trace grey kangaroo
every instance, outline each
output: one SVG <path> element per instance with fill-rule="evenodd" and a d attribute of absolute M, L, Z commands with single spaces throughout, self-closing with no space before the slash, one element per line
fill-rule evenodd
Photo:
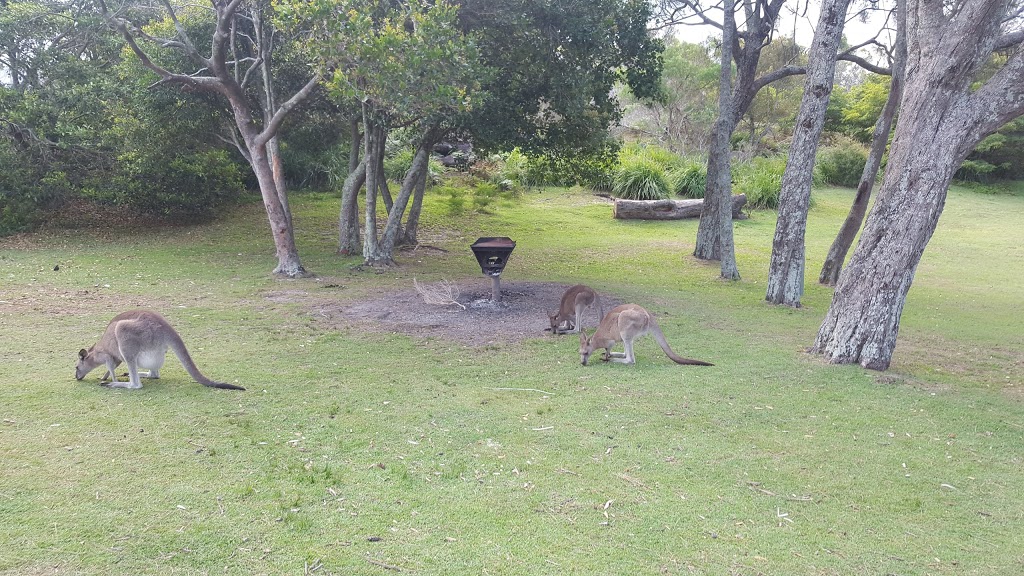
<path fill-rule="evenodd" d="M 579 332 L 582 328 L 583 314 L 586 308 L 596 305 L 598 309 L 598 318 L 603 317 L 603 308 L 598 294 L 590 287 L 579 284 L 567 289 L 561 298 L 559 309 L 549 315 L 552 334 L 563 334 Z"/>
<path fill-rule="evenodd" d="M 652 315 L 638 304 L 624 304 L 614 308 L 605 315 L 593 335 L 588 337 L 584 331 L 580 331 L 580 347 L 579 351 L 582 365 L 586 365 L 591 354 L 598 349 L 606 349 L 601 360 L 635 364 L 633 345 L 635 339 L 646 334 L 651 334 L 669 358 L 678 364 L 714 366 L 710 363 L 679 356 L 672 351 L 662 331 Z M 614 353 L 610 349 L 618 342 L 624 342 L 625 353 L 618 352 Z"/>
<path fill-rule="evenodd" d="M 211 380 L 201 373 L 189 354 L 180 336 L 168 322 L 156 312 L 144 310 L 134 310 L 119 314 L 111 320 L 99 341 L 88 349 L 80 349 L 75 378 L 80 381 L 92 370 L 102 365 L 106 365 L 107 373 L 103 379 L 110 378 L 106 386 L 119 388 L 142 389 L 139 368 L 147 369 L 146 378 L 159 378 L 159 371 L 165 360 L 167 350 L 172 349 L 191 377 L 205 386 L 224 389 L 245 390 L 243 387 Z M 126 364 L 129 378 L 127 382 L 117 380 L 115 370 L 122 361 Z"/>

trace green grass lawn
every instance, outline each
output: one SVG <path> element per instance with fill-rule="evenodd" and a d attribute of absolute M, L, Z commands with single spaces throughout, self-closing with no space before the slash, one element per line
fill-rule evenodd
<path fill-rule="evenodd" d="M 448 214 L 444 198 L 427 198 L 421 241 L 444 250 L 400 254 L 401 267 L 379 274 L 351 270 L 359 260 L 335 256 L 337 197 L 301 193 L 292 199 L 303 263 L 319 277 L 279 281 L 268 274 L 275 263 L 262 205 L 243 206 L 219 223 L 187 228 L 105 226 L 0 240 L 0 363 L 7 378 L 0 395 L 0 574 L 419 574 L 1000 575 L 1024 573 L 1024 418 L 1020 390 L 1024 385 L 1024 197 L 954 190 L 910 292 L 892 370 L 883 374 L 828 364 L 807 353 L 832 293 L 812 282 L 853 195 L 847 190 L 818 190 L 808 229 L 809 281 L 801 310 L 769 306 L 763 300 L 775 215 L 759 212 L 735 225 L 740 282 L 718 281 L 718 266 L 691 258 L 697 222 L 614 222 L 607 200 L 554 188 L 491 204 L 487 213 Z M 484 235 L 507 235 L 519 242 L 503 278 L 515 281 L 582 282 L 653 311 L 678 354 L 715 362 L 713 369 L 673 365 L 649 338 L 637 344 L 638 365 L 579 365 L 574 336 L 483 348 L 327 325 L 303 297 L 341 304 L 424 280 L 483 279 L 467 245 Z M 242 384 L 248 392 L 211 390 L 192 381 L 172 356 L 157 382 L 144 380 L 142 391 L 110 390 L 72 377 L 76 351 L 93 343 L 114 314 L 134 306 L 158 309 L 179 329 L 201 369 L 213 379 Z"/>

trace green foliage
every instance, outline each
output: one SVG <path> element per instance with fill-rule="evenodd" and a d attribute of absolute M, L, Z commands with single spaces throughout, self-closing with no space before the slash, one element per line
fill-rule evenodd
<path fill-rule="evenodd" d="M 411 147 L 402 147 L 394 152 L 394 154 L 385 157 L 384 162 L 384 170 L 386 178 L 391 181 L 400 182 L 403 180 L 413 161 L 415 152 Z"/>
<path fill-rule="evenodd" d="M 306 45 L 321 67 L 330 71 L 325 83 L 333 97 L 340 102 L 356 101 L 367 105 L 376 119 L 388 126 L 405 125 L 429 117 L 444 117 L 469 111 L 481 95 L 481 80 L 487 79 L 488 71 L 481 63 L 475 39 L 459 31 L 457 6 L 446 2 L 387 2 L 376 0 L 319 0 L 312 2 L 281 1 L 276 4 L 278 18 L 285 26 L 295 28 L 316 21 L 315 37 Z"/>
<path fill-rule="evenodd" d="M 660 141 L 674 151 L 687 151 L 694 153 L 705 147 L 714 121 L 717 115 L 717 99 L 719 64 L 711 58 L 709 45 L 681 42 L 671 37 L 666 40 L 661 91 L 665 97 L 655 101 L 640 100 L 630 93 L 624 94 L 625 113 L 622 124 L 645 134 L 658 134 Z"/>
<path fill-rule="evenodd" d="M 824 184 L 856 188 L 860 181 L 867 160 L 868 152 L 863 146 L 853 142 L 846 141 L 839 144 L 819 151 L 817 156 L 815 169 Z"/>
<path fill-rule="evenodd" d="M 706 189 L 707 177 L 707 167 L 706 162 L 692 159 L 685 159 L 681 165 L 668 172 L 667 177 L 673 194 L 688 198 L 703 199 Z"/>
<path fill-rule="evenodd" d="M 578 154 L 560 154 L 556 152 L 528 157 L 526 180 L 529 186 L 540 186 L 544 185 L 567 186 L 578 184 L 600 191 L 611 191 L 613 174 L 616 170 L 616 143 L 605 139 L 605 147 L 599 155 L 593 150 L 583 151 Z"/>
<path fill-rule="evenodd" d="M 618 155 L 620 161 L 627 160 L 633 158 L 642 158 L 657 164 L 667 171 L 678 167 L 683 164 L 681 157 L 677 154 L 659 145 L 647 142 L 632 142 L 623 146 Z"/>
<path fill-rule="evenodd" d="M 889 76 L 869 75 L 863 82 L 853 87 L 836 104 L 845 106 L 840 113 L 841 119 L 838 126 L 830 125 L 838 131 L 864 143 L 869 143 L 873 134 L 874 126 L 888 98 L 890 80 Z"/>
<path fill-rule="evenodd" d="M 668 198 L 670 189 L 664 166 L 652 158 L 644 156 L 629 156 L 622 159 L 613 177 L 612 194 L 619 198 L 638 200 L 652 200 Z"/>
<path fill-rule="evenodd" d="M 997 171 L 997 167 L 983 160 L 968 160 L 963 161 L 953 177 L 959 180 L 968 182 L 985 183 L 989 182 L 993 174 Z"/>
<path fill-rule="evenodd" d="M 786 164 L 786 158 L 782 156 L 756 157 L 752 161 L 733 165 L 733 192 L 737 194 L 747 194 L 747 205 L 753 209 L 767 209 L 774 210 L 778 208 L 781 186 Z"/>
<path fill-rule="evenodd" d="M 619 104 L 613 94 L 614 85 L 621 80 L 631 84 L 642 97 L 657 96 L 660 72 L 662 44 L 645 30 L 652 10 L 644 0 L 591 0 L 583 4 L 545 0 L 524 0 L 520 2 L 496 2 L 492 0 L 462 0 L 460 24 L 478 37 L 481 59 L 495 73 L 482 84 L 489 97 L 460 123 L 473 135 L 474 144 L 489 151 L 517 148 L 530 156 L 564 156 L 565 163 L 589 174 L 575 177 L 579 181 L 597 181 L 607 159 L 606 129 L 620 118 Z M 580 159 L 589 155 L 597 156 L 597 163 L 588 165 Z"/>
<path fill-rule="evenodd" d="M 221 208 L 237 203 L 242 196 L 240 167 L 222 150 L 203 150 L 190 153 L 181 153 L 171 156 L 169 160 L 158 154 L 138 155 L 126 162 L 112 190 L 115 203 L 131 207 L 144 214 L 153 215 L 169 221 L 204 221 L 214 219 Z"/>
<path fill-rule="evenodd" d="M 1020 117 L 1003 126 L 995 133 L 982 140 L 961 166 L 955 176 L 958 180 L 990 183 L 998 179 L 1006 179 L 1017 180 L 1024 179 L 1024 117 Z"/>

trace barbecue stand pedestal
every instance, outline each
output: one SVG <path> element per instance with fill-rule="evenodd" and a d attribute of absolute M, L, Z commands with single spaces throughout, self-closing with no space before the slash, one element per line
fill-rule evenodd
<path fill-rule="evenodd" d="M 481 237 L 470 246 L 480 265 L 483 274 L 490 277 L 492 281 L 492 303 L 500 303 L 500 276 L 507 262 L 508 257 L 516 246 L 516 242 L 507 237 Z"/>

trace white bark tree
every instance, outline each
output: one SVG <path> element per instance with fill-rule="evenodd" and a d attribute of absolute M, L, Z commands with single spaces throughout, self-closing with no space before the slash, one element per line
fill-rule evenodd
<path fill-rule="evenodd" d="M 826 356 L 832 363 L 858 363 L 866 368 L 884 370 L 890 365 L 897 338 L 901 314 L 920 259 L 936 227 L 954 171 L 976 144 L 1007 122 L 1024 114 L 1024 52 L 1017 50 L 1004 59 L 1004 64 L 983 83 L 977 76 L 996 50 L 1019 45 L 1024 38 L 1022 31 L 1001 35 L 1001 24 L 1013 14 L 1014 0 L 907 0 L 907 53 L 906 82 L 884 181 L 849 264 L 840 275 L 832 303 L 811 350 Z"/>
<path fill-rule="evenodd" d="M 837 53 L 844 29 L 846 13 L 851 0 L 823 0 L 819 20 L 812 42 L 801 103 L 794 128 L 794 133 L 780 192 L 778 215 L 768 276 L 766 300 L 771 303 L 799 307 L 804 285 L 805 251 L 805 234 L 815 158 L 832 90 Z"/>
<path fill-rule="evenodd" d="M 233 141 L 250 165 L 257 179 L 273 236 L 278 263 L 273 274 L 289 277 L 308 275 L 301 263 L 295 243 L 291 217 L 286 195 L 286 187 L 280 167 L 276 137 L 287 114 L 311 95 L 320 78 L 315 74 L 285 102 L 277 104 L 267 62 L 272 52 L 273 34 L 265 29 L 268 24 L 260 5 L 243 4 L 241 0 L 211 0 L 215 21 L 209 56 L 201 54 L 187 32 L 169 1 L 165 1 L 166 16 L 174 23 L 175 35 L 171 38 L 154 38 L 125 18 L 123 14 L 109 12 L 104 2 L 99 2 L 100 13 L 122 35 L 130 48 L 143 65 L 161 78 L 155 85 L 176 85 L 183 91 L 198 90 L 221 95 L 229 104 L 234 122 Z M 139 39 L 179 51 L 195 65 L 197 71 L 190 73 L 171 71 L 155 62 L 141 45 Z M 255 111 L 246 90 L 259 78 L 263 78 L 262 93 L 262 111 Z M 240 57 L 236 41 L 252 43 L 252 56 Z M 252 30 L 252 34 L 245 40 L 238 37 L 240 28 Z M 248 14 L 242 14 L 243 8 L 253 10 Z"/>

